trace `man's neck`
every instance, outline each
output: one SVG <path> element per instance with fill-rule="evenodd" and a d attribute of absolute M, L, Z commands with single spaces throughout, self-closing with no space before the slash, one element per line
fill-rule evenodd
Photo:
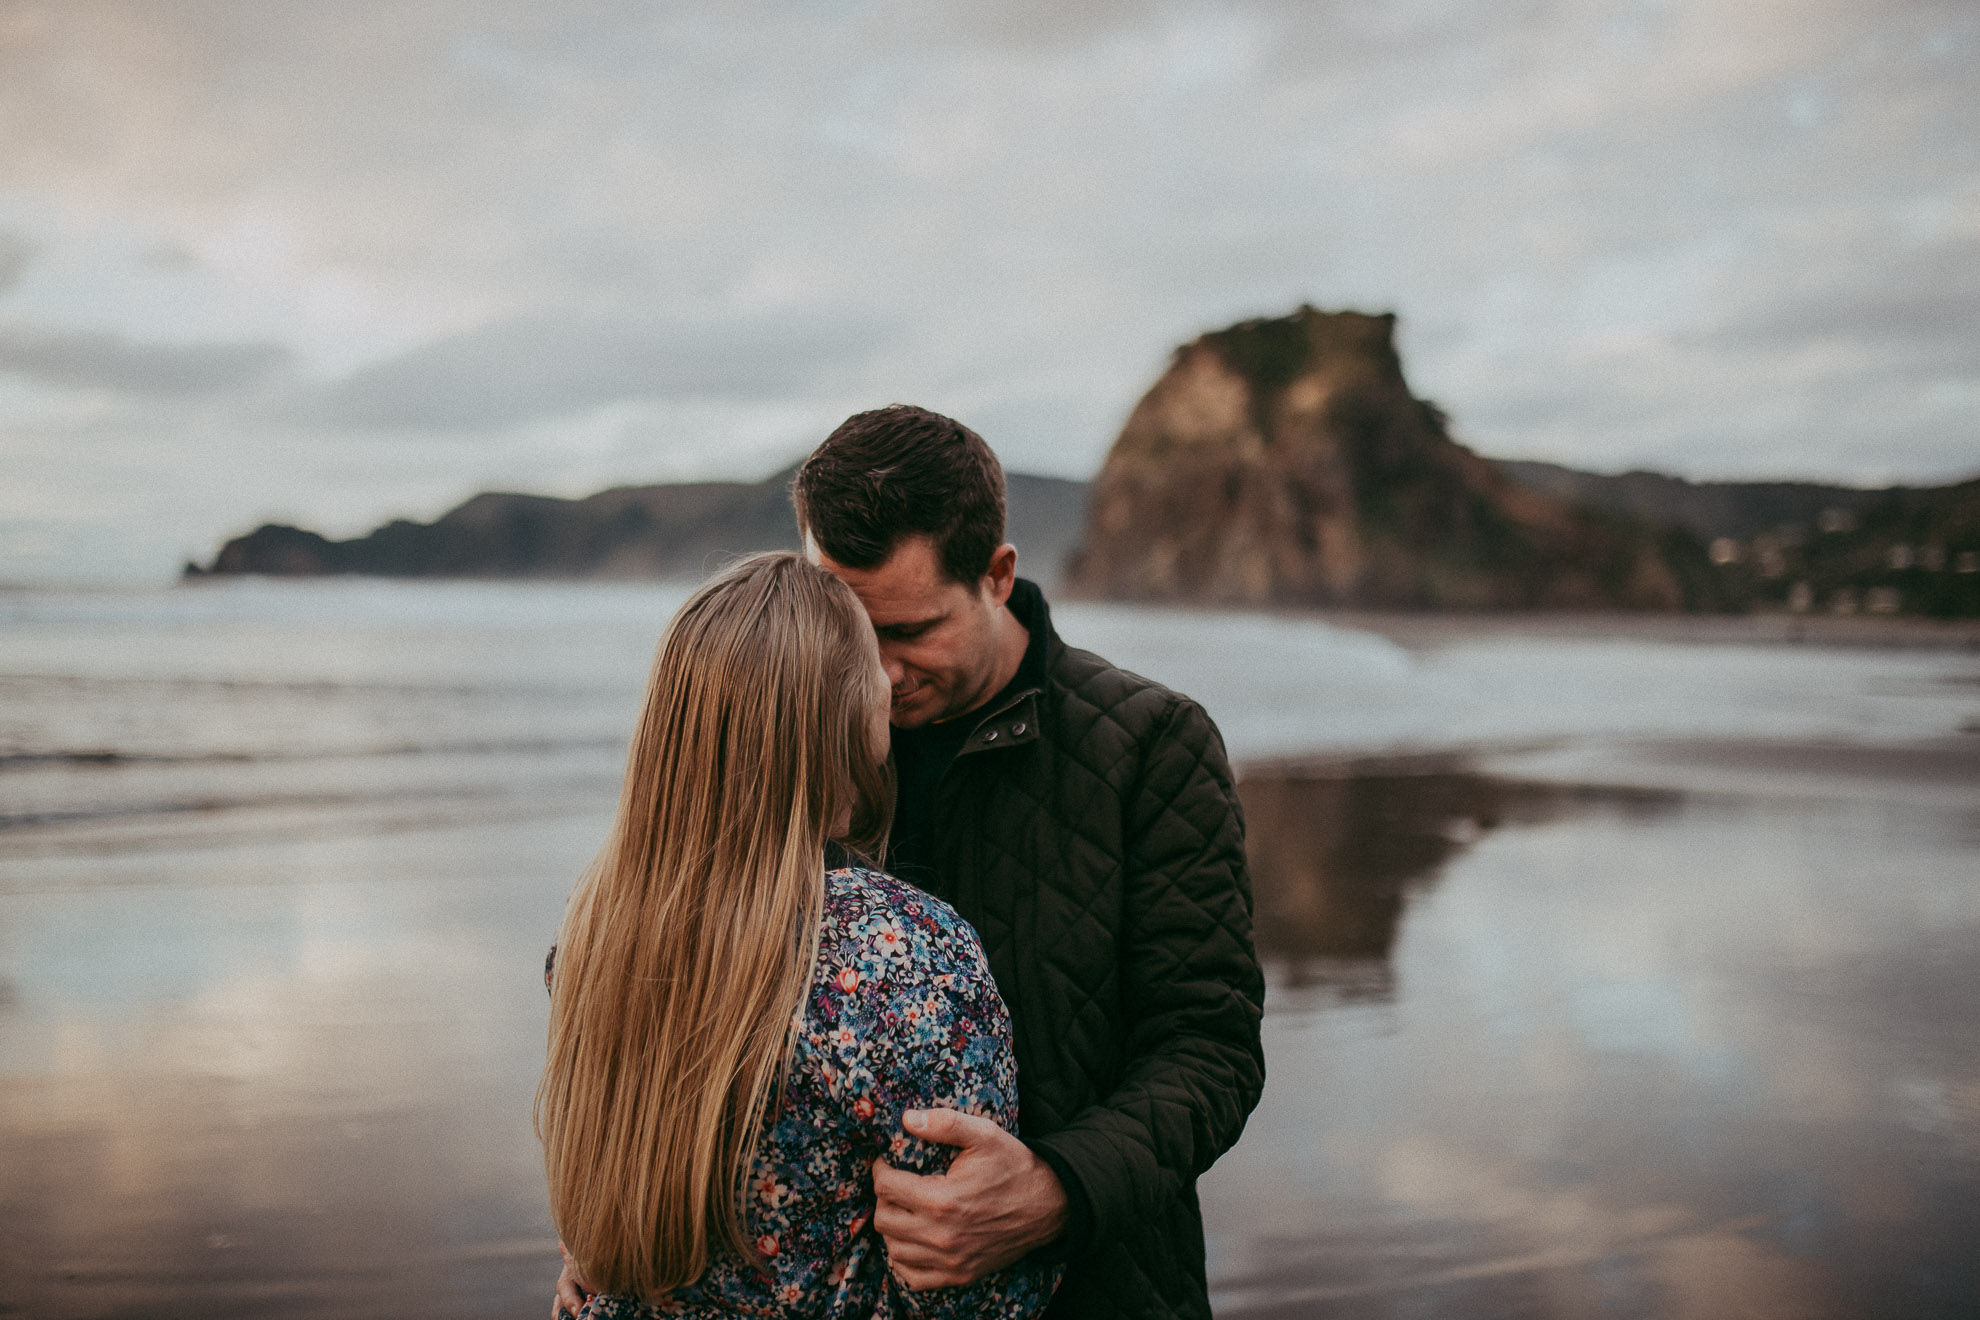
<path fill-rule="evenodd" d="M 1017 675 L 1031 642 L 1029 630 L 1016 616 L 1007 603 L 999 609 L 996 618 L 998 661 L 996 673 L 983 700 L 987 701 L 1005 688 Z"/>

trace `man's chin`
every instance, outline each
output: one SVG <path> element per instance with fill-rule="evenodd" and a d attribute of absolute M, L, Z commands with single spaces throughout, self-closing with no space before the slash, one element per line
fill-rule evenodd
<path fill-rule="evenodd" d="M 890 722 L 895 728 L 910 729 L 923 727 L 937 720 L 941 714 L 940 706 L 934 701 L 911 699 L 904 702 L 896 702 L 890 708 Z M 917 693 L 916 698 L 922 697 L 922 693 Z"/>
<path fill-rule="evenodd" d="M 914 729 L 923 727 L 932 722 L 932 716 L 929 712 L 910 710 L 905 712 L 897 710 L 890 713 L 890 724 L 897 729 Z"/>

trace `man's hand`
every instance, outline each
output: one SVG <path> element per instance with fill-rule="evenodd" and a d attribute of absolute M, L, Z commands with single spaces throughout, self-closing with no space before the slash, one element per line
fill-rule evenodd
<path fill-rule="evenodd" d="M 560 1241 L 558 1245 L 563 1264 L 556 1284 L 552 1320 L 570 1320 L 577 1315 L 594 1292 L 583 1281 L 571 1256 Z"/>
<path fill-rule="evenodd" d="M 903 1122 L 911 1136 L 960 1148 L 946 1175 L 915 1175 L 877 1160 L 872 1170 L 877 1202 L 874 1224 L 884 1238 L 893 1274 L 912 1289 L 969 1284 L 1054 1239 L 1065 1228 L 1067 1197 L 1054 1172 L 1017 1138 L 991 1120 L 947 1109 L 907 1111 Z"/>

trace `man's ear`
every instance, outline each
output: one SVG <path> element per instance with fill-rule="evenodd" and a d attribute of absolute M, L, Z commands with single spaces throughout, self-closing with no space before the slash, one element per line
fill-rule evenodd
<path fill-rule="evenodd" d="M 982 585 L 993 607 L 1000 607 L 1006 603 L 1014 587 L 1018 557 L 1016 546 L 1005 542 L 993 552 Z"/>

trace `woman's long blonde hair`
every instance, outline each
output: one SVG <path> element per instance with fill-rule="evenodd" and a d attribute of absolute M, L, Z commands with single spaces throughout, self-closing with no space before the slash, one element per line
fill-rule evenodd
<path fill-rule="evenodd" d="M 570 900 L 556 952 L 547 1061 L 535 1104 L 554 1221 L 583 1278 L 598 1290 L 652 1299 L 700 1276 L 716 1248 L 752 1258 L 742 1218 L 744 1186 L 812 973 L 823 897 L 823 850 L 836 825 L 853 849 L 877 850 L 891 810 L 891 785 L 870 731 L 877 683 L 869 622 L 849 587 L 794 554 L 766 554 L 746 559 L 699 589 L 677 613 L 659 644 L 612 832 Z"/>

